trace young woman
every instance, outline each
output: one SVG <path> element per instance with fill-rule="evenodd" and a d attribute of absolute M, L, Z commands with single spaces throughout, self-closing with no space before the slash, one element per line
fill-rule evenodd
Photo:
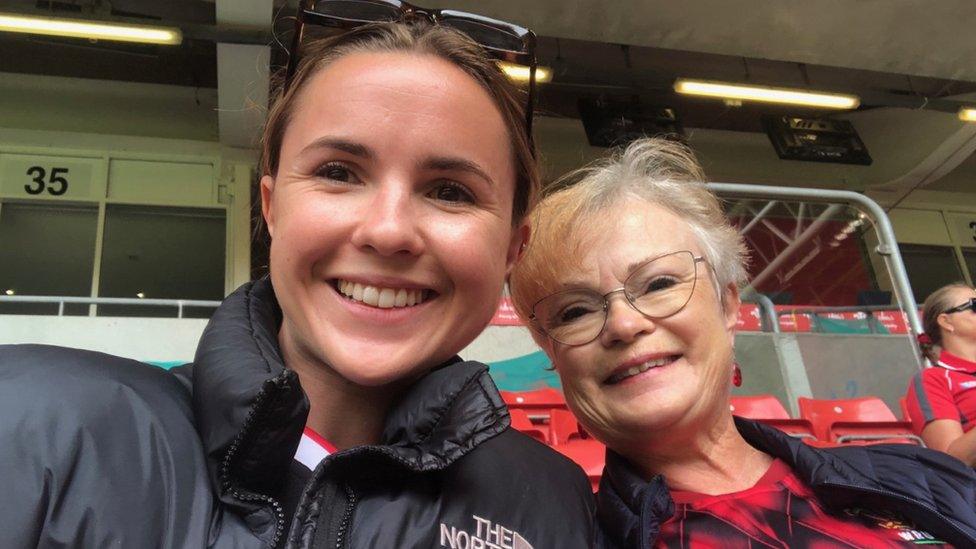
<path fill-rule="evenodd" d="M 879 548 L 976 544 L 976 479 L 971 471 L 946 455 L 910 445 L 852 446 L 820 450 L 759 423 L 733 417 L 729 407 L 731 387 L 742 378 L 733 354 L 734 332 L 740 303 L 738 289 L 745 277 L 743 240 L 726 218 L 719 202 L 704 185 L 704 174 L 691 152 L 679 144 L 659 139 L 641 139 L 614 157 L 582 173 L 542 201 L 533 215 L 533 240 L 511 276 L 513 304 L 533 326 L 535 339 L 549 355 L 561 379 L 568 403 L 585 428 L 609 448 L 598 497 L 602 546 L 636 548 L 663 547 L 826 547 Z"/>
<path fill-rule="evenodd" d="M 9 348 L 1 351 L 0 421 L 7 493 L 0 504 L 0 546 L 57 545 L 143 547 L 585 547 L 591 543 L 592 496 L 582 471 L 571 462 L 509 428 L 508 413 L 484 366 L 455 356 L 490 322 L 508 273 L 529 233 L 525 219 L 539 187 L 522 100 L 481 46 L 445 25 L 374 23 L 306 46 L 286 91 L 273 102 L 265 129 L 261 187 L 263 214 L 271 236 L 270 277 L 246 285 L 224 300 L 202 337 L 194 363 L 170 375 L 110 356 L 51 348 Z"/>
<path fill-rule="evenodd" d="M 925 333 L 919 337 L 920 346 L 934 366 L 915 375 L 909 385 L 906 397 L 907 408 L 914 427 L 928 447 L 945 452 L 972 466 L 976 466 L 976 431 L 972 430 L 976 420 L 976 290 L 962 283 L 954 283 L 938 289 L 927 298 L 923 306 L 923 322 Z"/>

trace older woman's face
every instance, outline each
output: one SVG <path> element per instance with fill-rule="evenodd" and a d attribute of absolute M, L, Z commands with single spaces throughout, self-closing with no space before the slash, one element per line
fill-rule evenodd
<path fill-rule="evenodd" d="M 401 53 L 361 53 L 345 56 L 314 76 L 305 86 L 283 139 L 278 173 L 262 180 L 264 211 L 272 237 L 270 261 L 272 282 L 284 316 L 279 339 L 312 361 L 328 364 L 340 376 L 360 386 L 377 386 L 410 379 L 458 353 L 487 325 L 498 303 L 504 281 L 524 235 L 511 227 L 515 174 L 509 137 L 502 116 L 485 90 L 462 70 L 439 58 Z"/>
<path fill-rule="evenodd" d="M 731 374 L 733 332 L 738 312 L 738 297 L 734 288 L 725 289 L 725 308 L 716 292 L 711 269 L 704 263 L 698 263 L 698 280 L 689 302 L 680 312 L 657 321 L 646 317 L 629 305 L 620 293 L 612 297 L 605 329 L 597 339 L 585 345 L 572 347 L 549 341 L 544 343 L 557 369 L 569 404 L 587 429 L 611 447 L 638 444 L 640 440 L 663 430 L 682 427 L 695 428 L 697 422 L 710 420 L 723 409 L 728 413 L 728 398 Z M 595 228 L 581 247 L 580 268 L 556 282 L 562 287 L 585 287 L 604 293 L 621 287 L 633 268 L 648 259 L 685 249 L 700 257 L 702 250 L 688 225 L 665 208 L 639 200 L 630 200 L 614 208 L 606 228 Z M 625 375 L 629 369 L 654 366 L 634 375 Z"/>
<path fill-rule="evenodd" d="M 942 316 L 940 324 L 943 332 L 944 339 L 947 331 L 966 339 L 976 341 L 976 313 L 970 310 L 966 310 Z M 953 307 L 966 303 L 970 299 L 976 297 L 976 289 L 958 287 L 950 290 L 950 298 L 949 300 Z"/>

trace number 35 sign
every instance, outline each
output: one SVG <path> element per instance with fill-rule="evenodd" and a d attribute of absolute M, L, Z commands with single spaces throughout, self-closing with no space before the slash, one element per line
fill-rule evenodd
<path fill-rule="evenodd" d="M 59 199 L 69 199 L 90 198 L 92 189 L 93 164 L 99 161 L 80 158 L 63 158 L 51 156 L 0 155 L 0 189 L 4 196 L 12 197 Z"/>

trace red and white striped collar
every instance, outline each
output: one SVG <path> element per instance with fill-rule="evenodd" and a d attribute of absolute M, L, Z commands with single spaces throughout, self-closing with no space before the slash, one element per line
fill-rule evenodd
<path fill-rule="evenodd" d="M 937 365 L 949 370 L 964 372 L 972 374 L 976 374 L 976 363 L 957 356 L 950 353 L 942 349 Z"/>
<path fill-rule="evenodd" d="M 310 470 L 314 470 L 322 460 L 331 454 L 337 452 L 336 448 L 315 431 L 306 426 L 295 454 L 294 459 L 304 465 Z"/>

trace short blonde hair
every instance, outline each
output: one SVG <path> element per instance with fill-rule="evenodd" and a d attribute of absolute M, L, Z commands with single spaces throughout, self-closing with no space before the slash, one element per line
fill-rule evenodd
<path fill-rule="evenodd" d="M 718 199 L 705 185 L 704 173 L 693 152 L 681 143 L 661 138 L 643 138 L 633 142 L 625 149 L 591 165 L 566 175 L 551 187 L 531 215 L 531 240 L 510 277 L 510 288 L 514 307 L 523 319 L 528 319 L 535 302 L 554 291 L 559 278 L 574 268 L 578 250 L 588 236 L 598 231 L 612 216 L 610 209 L 624 199 L 637 199 L 666 208 L 688 224 L 700 245 L 703 254 L 714 272 L 717 286 L 723 288 L 732 283 L 740 286 L 745 282 L 747 253 L 743 239 L 727 219 Z"/>

